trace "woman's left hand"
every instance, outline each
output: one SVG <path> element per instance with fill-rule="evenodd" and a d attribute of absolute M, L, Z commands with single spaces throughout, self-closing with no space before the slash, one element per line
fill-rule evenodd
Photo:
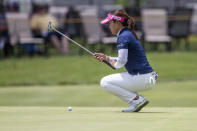
<path fill-rule="evenodd" d="M 94 58 L 101 62 L 105 61 L 103 60 L 109 61 L 109 60 L 108 56 L 107 56 L 102 53 L 95 53 Z"/>

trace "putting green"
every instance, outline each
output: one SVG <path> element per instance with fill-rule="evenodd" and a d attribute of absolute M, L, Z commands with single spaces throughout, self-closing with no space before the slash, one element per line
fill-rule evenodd
<path fill-rule="evenodd" d="M 108 107 L 73 107 L 73 111 L 67 111 L 67 107 L 34 107 L 12 106 L 8 107 L 4 106 L 0 106 L 0 130 L 3 131 L 119 131 L 123 130 L 128 131 L 174 131 L 196 131 L 197 127 L 197 108 L 179 108 L 155 107 L 149 108 L 151 107 L 144 108 L 141 112 L 137 113 L 124 113 L 120 112 L 121 108 L 115 107 L 114 108 Z"/>

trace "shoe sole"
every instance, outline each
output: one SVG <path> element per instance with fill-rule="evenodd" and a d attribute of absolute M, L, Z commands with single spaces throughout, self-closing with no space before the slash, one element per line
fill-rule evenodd
<path fill-rule="evenodd" d="M 138 112 L 150 102 L 148 101 L 146 101 L 143 103 L 134 111 L 132 112 Z"/>

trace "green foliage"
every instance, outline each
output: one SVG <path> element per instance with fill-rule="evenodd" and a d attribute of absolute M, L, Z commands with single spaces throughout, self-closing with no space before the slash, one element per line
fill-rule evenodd
<path fill-rule="evenodd" d="M 124 6 L 122 7 L 125 8 L 129 8 L 130 6 L 130 2 L 129 4 L 128 0 L 116 0 L 115 3 L 115 4 L 120 5 Z"/>

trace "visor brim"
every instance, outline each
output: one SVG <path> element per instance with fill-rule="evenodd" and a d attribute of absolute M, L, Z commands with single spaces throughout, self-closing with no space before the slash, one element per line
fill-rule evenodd
<path fill-rule="evenodd" d="M 109 22 L 110 21 L 112 20 L 105 18 L 107 19 L 105 19 L 100 22 L 101 24 L 105 24 Z"/>

